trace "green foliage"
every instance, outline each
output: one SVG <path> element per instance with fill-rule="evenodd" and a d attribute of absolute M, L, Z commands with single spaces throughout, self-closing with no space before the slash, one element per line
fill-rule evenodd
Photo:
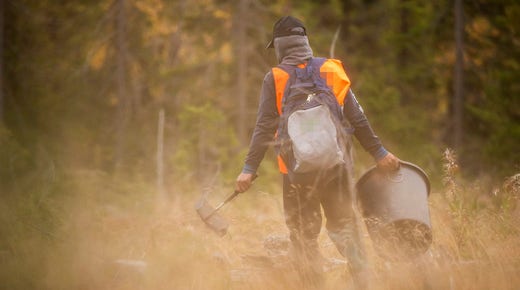
<path fill-rule="evenodd" d="M 241 164 L 236 162 L 236 151 L 238 147 L 238 141 L 231 127 L 227 123 L 226 116 L 213 105 L 208 102 L 200 106 L 188 105 L 180 110 L 177 118 L 180 125 L 177 134 L 182 137 L 177 139 L 170 165 L 175 172 L 181 176 L 192 176 L 197 179 L 203 179 L 220 172 L 235 168 L 235 173 L 239 171 L 236 168 Z"/>
<path fill-rule="evenodd" d="M 0 186 L 7 188 L 8 184 L 28 170 L 30 163 L 30 156 L 28 151 L 19 144 L 8 129 L 1 125 L 0 126 L 0 149 L 0 164 L 3 164 L 0 168 Z"/>
<path fill-rule="evenodd" d="M 212 238 L 195 234 L 191 204 L 201 186 L 211 183 L 222 186 L 217 189 L 228 193 L 247 153 L 247 140 L 237 140 L 238 126 L 244 124 L 250 136 L 254 127 L 259 91 L 265 73 L 275 64 L 274 51 L 265 49 L 275 19 L 288 13 L 304 19 L 315 54 L 328 57 L 336 29 L 341 28 L 334 55 L 343 61 L 356 94 L 377 134 L 387 148 L 401 158 L 424 167 L 436 187 L 442 178 L 441 151 L 450 144 L 454 51 L 453 28 L 453 1 L 376 1 L 346 0 L 314 1 L 248 1 L 247 14 L 239 15 L 239 1 L 92 0 L 50 1 L 4 1 L 2 105 L 4 114 L 0 127 L 0 280 L 2 289 L 110 289 L 121 276 L 112 259 L 147 256 L 155 262 L 144 285 L 154 289 L 176 281 L 181 288 L 192 288 L 202 281 L 199 267 L 218 269 L 205 285 L 229 288 L 210 248 L 199 251 Z M 465 145 L 459 153 L 461 166 L 450 174 L 452 183 L 445 183 L 444 194 L 434 214 L 449 213 L 447 230 L 453 231 L 454 245 L 439 238 L 462 258 L 479 258 L 490 254 L 488 248 L 505 240 L 517 245 L 518 186 L 520 121 L 520 72 L 518 35 L 520 4 L 516 0 L 490 1 L 465 1 Z M 157 113 L 164 108 L 166 115 L 164 138 L 165 183 L 172 196 L 181 195 L 184 201 L 165 215 L 154 215 L 157 147 Z M 277 194 L 281 191 L 274 153 L 269 151 L 260 169 L 254 190 Z M 246 53 L 245 114 L 241 114 L 237 92 L 238 52 Z M 355 167 L 361 171 L 374 164 L 370 156 L 359 153 Z M 239 50 L 236 30 L 243 24 L 247 30 L 244 48 Z M 125 4 L 124 29 L 117 25 L 121 2 Z M 253 228 L 263 231 L 273 225 L 247 224 L 241 235 Z M 214 249 L 222 245 L 222 240 L 213 240 Z M 255 201 L 247 209 L 259 210 Z M 230 239 L 228 245 L 237 246 L 237 240 Z M 502 186 L 503 177 L 511 176 Z"/>
<path fill-rule="evenodd" d="M 0 169 L 2 180 L 29 173 L 32 161 L 36 172 L 51 163 L 58 168 L 100 170 L 111 173 L 121 169 L 129 177 L 152 183 L 156 176 L 157 112 L 164 107 L 166 113 L 165 144 L 166 180 L 184 180 L 188 176 L 210 176 L 219 171 L 226 180 L 231 180 L 242 166 L 248 140 L 237 140 L 239 124 L 245 124 L 249 136 L 253 131 L 259 90 L 264 74 L 275 63 L 273 51 L 264 49 L 274 22 L 280 15 L 291 14 L 304 19 L 315 55 L 328 57 L 336 29 L 341 30 L 335 48 L 335 55 L 342 60 L 352 81 L 352 86 L 372 125 L 386 147 L 403 159 L 419 164 L 438 179 L 440 150 L 450 144 L 453 58 L 453 3 L 445 1 L 310 1 L 249 2 L 246 15 L 238 15 L 239 1 L 176 1 L 152 0 L 116 2 L 118 1 L 69 1 L 65 3 L 11 1 L 6 6 L 4 53 L 5 75 L 5 129 L 0 134 L 2 164 L 11 164 Z M 511 0 L 499 2 L 479 1 L 465 4 L 465 145 L 459 154 L 465 170 L 475 175 L 485 171 L 500 176 L 510 175 L 518 170 L 520 159 L 516 143 L 519 138 L 518 87 L 519 71 L 517 33 L 520 5 Z M 237 93 L 238 53 L 246 53 L 245 113 L 241 115 Z M 247 32 L 245 49 L 239 50 L 235 31 L 243 24 Z M 261 169 L 271 176 L 275 162 L 268 157 Z M 374 161 L 361 158 L 362 167 L 368 167 Z M 123 29 L 117 25 L 119 15 L 125 16 Z M 120 3 L 124 3 L 124 14 L 120 14 Z"/>
<path fill-rule="evenodd" d="M 518 59 L 520 55 L 516 41 L 517 33 L 514 27 L 518 24 L 518 19 L 520 7 L 515 1 L 502 1 L 498 3 L 490 3 L 483 1 L 467 8 L 473 16 L 472 21 L 467 26 L 468 81 L 466 101 L 467 115 L 467 124 L 475 124 L 468 133 L 468 143 L 474 143 L 470 150 L 478 148 L 482 153 L 483 164 L 480 160 L 474 160 L 471 166 L 477 171 L 485 168 L 504 174 L 512 174 L 520 161 L 520 155 L 516 149 L 520 136 L 519 111 L 520 104 L 517 96 L 520 94 L 520 88 L 513 82 L 520 77 Z"/>
<path fill-rule="evenodd" d="M 57 231 L 64 219 L 63 212 L 64 193 L 62 186 L 64 182 L 60 178 L 50 180 L 47 171 L 34 172 L 30 175 L 20 175 L 16 177 L 16 185 L 8 187 L 2 187 L 3 192 L 0 196 L 0 254 L 3 262 L 0 268 L 0 278 L 5 289 L 19 289 L 40 288 L 45 275 L 45 267 L 48 251 L 57 240 Z"/>

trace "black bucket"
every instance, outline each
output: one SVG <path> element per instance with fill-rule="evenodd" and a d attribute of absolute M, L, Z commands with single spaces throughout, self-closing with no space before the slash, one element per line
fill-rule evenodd
<path fill-rule="evenodd" d="M 391 260 L 416 257 L 427 251 L 432 242 L 432 234 L 428 202 L 430 187 L 429 179 L 423 170 L 414 164 L 401 161 L 400 169 L 393 172 L 386 172 L 374 167 L 367 171 L 356 184 L 358 205 L 361 211 L 376 252 L 382 257 Z"/>

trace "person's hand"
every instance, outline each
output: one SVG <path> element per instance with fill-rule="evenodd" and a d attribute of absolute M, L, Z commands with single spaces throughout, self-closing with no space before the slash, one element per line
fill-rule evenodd
<path fill-rule="evenodd" d="M 251 185 L 253 180 L 254 174 L 248 173 L 240 173 L 236 180 L 236 183 L 235 190 L 241 193 L 245 192 L 246 191 L 250 188 Z"/>
<path fill-rule="evenodd" d="M 388 171 L 394 171 L 398 169 L 399 169 L 400 164 L 400 160 L 395 156 L 391 153 L 389 152 L 388 154 L 377 162 L 377 167 L 383 170 Z"/>

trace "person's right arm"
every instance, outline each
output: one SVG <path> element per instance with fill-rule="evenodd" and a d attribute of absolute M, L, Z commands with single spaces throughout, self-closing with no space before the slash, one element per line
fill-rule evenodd
<path fill-rule="evenodd" d="M 244 166 L 236 181 L 236 191 L 243 192 L 249 188 L 259 166 L 264 157 L 266 152 L 273 140 L 276 131 L 278 127 L 279 117 L 276 105 L 276 99 L 273 76 L 271 72 L 268 72 L 264 78 L 262 86 L 255 128 L 251 140 L 248 153 L 246 157 Z"/>

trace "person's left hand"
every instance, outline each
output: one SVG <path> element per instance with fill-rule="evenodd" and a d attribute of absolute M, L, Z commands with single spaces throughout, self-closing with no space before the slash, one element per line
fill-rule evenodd
<path fill-rule="evenodd" d="M 399 169 L 400 164 L 400 160 L 395 156 L 392 153 L 388 152 L 388 154 L 377 162 L 377 167 L 383 169 L 381 170 L 390 171 L 394 171 L 398 169 Z"/>

